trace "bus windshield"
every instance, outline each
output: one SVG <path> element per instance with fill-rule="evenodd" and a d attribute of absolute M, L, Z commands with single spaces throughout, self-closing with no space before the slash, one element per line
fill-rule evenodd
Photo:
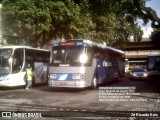
<path fill-rule="evenodd" d="M 79 59 L 82 54 L 83 52 L 84 54 L 84 47 L 80 46 L 75 46 L 77 47 L 73 46 L 64 46 L 62 47 L 54 47 L 53 50 L 52 55 L 53 55 L 52 59 L 52 63 L 56 66 L 64 65 L 73 66 L 78 66 L 82 64 Z"/>
<path fill-rule="evenodd" d="M 0 49 L 0 75 L 5 75 L 10 74 L 11 66 L 9 63 L 9 59 L 12 53 L 12 49 Z"/>

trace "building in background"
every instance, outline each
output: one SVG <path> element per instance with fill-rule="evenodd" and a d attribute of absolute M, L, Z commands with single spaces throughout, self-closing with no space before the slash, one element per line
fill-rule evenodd
<path fill-rule="evenodd" d="M 129 67 L 139 66 L 143 66 L 146 67 L 147 63 L 147 57 L 150 55 L 160 55 L 160 48 L 156 48 L 153 42 L 151 41 L 144 41 L 142 42 L 131 42 L 127 43 L 126 47 L 124 51 L 125 51 L 125 58 L 128 59 L 129 65 Z"/>

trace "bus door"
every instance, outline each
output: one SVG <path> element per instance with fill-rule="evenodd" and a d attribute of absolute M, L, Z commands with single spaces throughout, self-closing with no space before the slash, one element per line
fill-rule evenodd
<path fill-rule="evenodd" d="M 113 64 L 111 60 L 105 60 L 105 62 L 103 63 L 105 67 L 106 71 L 106 77 L 107 75 L 106 80 L 107 81 L 108 81 L 112 79 L 113 73 Z"/>
<path fill-rule="evenodd" d="M 97 63 L 97 71 L 98 83 L 102 83 L 106 80 L 107 76 L 106 74 L 107 72 L 105 66 L 105 61 L 101 59 L 99 59 Z"/>
<path fill-rule="evenodd" d="M 24 49 L 22 48 L 17 48 L 19 49 L 15 49 L 14 51 L 12 65 L 12 73 L 14 74 L 11 74 L 10 78 L 13 79 L 14 83 L 11 84 L 14 85 L 24 85 L 25 83 L 24 77 L 25 73 L 26 72 L 22 72 L 22 71 L 24 67 L 24 60 L 25 62 L 24 57 Z"/>

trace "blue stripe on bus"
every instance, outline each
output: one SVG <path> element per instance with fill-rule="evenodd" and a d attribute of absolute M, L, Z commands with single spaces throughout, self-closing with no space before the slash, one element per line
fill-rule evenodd
<path fill-rule="evenodd" d="M 73 79 L 73 74 L 81 75 L 83 74 L 77 73 L 50 73 L 52 74 L 56 74 L 56 78 L 55 79 L 51 78 L 49 79 L 52 80 L 64 80 L 71 81 L 69 80 L 75 80 L 75 79 Z M 81 79 L 77 79 L 76 80 L 80 80 Z"/>

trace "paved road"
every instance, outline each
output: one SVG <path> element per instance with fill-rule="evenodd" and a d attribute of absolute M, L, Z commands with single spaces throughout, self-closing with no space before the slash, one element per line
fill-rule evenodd
<path fill-rule="evenodd" d="M 100 88 L 96 90 L 92 90 L 88 88 L 84 89 L 77 89 L 55 88 L 51 88 L 47 86 L 39 86 L 35 87 L 31 90 L 26 90 L 22 87 L 20 88 L 8 89 L 4 88 L 0 90 L 0 110 L 3 111 L 13 110 L 14 111 L 69 111 L 79 111 L 83 112 L 88 111 L 88 112 L 103 111 L 159 111 L 160 109 L 160 95 L 156 90 L 156 86 L 155 82 L 151 81 L 137 80 L 139 81 L 133 81 L 129 80 L 127 77 L 125 78 L 119 82 L 114 82 L 108 83 L 102 86 L 100 86 Z M 123 99 L 118 100 L 114 98 L 111 102 L 109 97 L 108 99 L 107 96 L 110 95 L 117 96 L 113 90 L 120 90 L 119 92 L 120 96 L 123 96 Z M 134 90 L 130 93 L 125 91 L 131 90 L 129 89 Z M 120 88 L 122 87 L 126 88 L 125 90 Z M 130 95 L 125 95 L 128 94 Z"/>

